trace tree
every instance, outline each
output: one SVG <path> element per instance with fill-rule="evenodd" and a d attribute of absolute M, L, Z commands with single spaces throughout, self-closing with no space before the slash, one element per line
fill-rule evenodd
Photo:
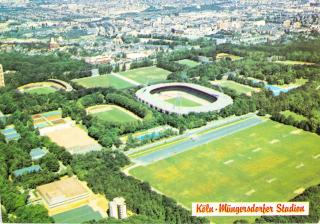
<path fill-rule="evenodd" d="M 47 168 L 49 171 L 56 172 L 59 170 L 60 166 L 59 162 L 55 155 L 51 153 L 46 154 L 44 157 L 41 158 L 41 165 L 43 168 Z"/>
<path fill-rule="evenodd" d="M 50 217 L 49 218 L 47 209 L 45 208 L 41 205 L 28 205 L 21 207 L 16 210 L 15 215 L 17 216 L 15 220 L 16 223 L 52 223 L 54 222 L 53 218 Z"/>

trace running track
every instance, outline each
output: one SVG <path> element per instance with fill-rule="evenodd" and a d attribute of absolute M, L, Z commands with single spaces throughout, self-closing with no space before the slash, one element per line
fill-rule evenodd
<path fill-rule="evenodd" d="M 170 145 L 158 151 L 153 152 L 148 154 L 131 160 L 138 164 L 147 165 L 156 161 L 164 159 L 169 157 L 175 154 L 181 153 L 214 140 L 227 136 L 240 131 L 257 125 L 264 121 L 260 118 L 256 116 L 255 117 L 247 119 L 243 121 L 224 127 L 210 131 L 202 135 L 198 136 L 196 140 L 189 139 L 185 141 L 177 143 L 174 145 Z"/>

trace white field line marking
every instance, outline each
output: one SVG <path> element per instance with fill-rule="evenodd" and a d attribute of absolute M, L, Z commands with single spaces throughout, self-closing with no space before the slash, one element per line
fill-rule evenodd
<path fill-rule="evenodd" d="M 298 169 L 299 169 L 303 167 L 305 165 L 301 162 L 300 164 L 295 167 Z"/>
<path fill-rule="evenodd" d="M 253 150 L 251 151 L 253 152 L 257 152 L 262 150 L 262 148 L 257 148 Z"/>
<path fill-rule="evenodd" d="M 275 181 L 276 179 L 277 181 L 277 178 L 273 178 L 268 180 L 267 179 L 267 183 L 269 183 L 269 184 Z"/>
<path fill-rule="evenodd" d="M 320 154 L 318 154 L 312 157 L 315 159 L 316 159 L 320 158 Z"/>
<path fill-rule="evenodd" d="M 141 84 L 133 80 L 123 76 L 116 73 L 112 73 L 109 75 L 112 75 L 118 78 L 128 82 L 136 86 L 142 85 Z"/>
<path fill-rule="evenodd" d="M 255 194 L 255 189 L 253 189 L 245 193 L 245 195 L 249 196 L 253 194 L 254 192 Z"/>
<path fill-rule="evenodd" d="M 273 144 L 280 142 L 279 141 L 278 139 L 274 139 L 268 143 Z"/>
<path fill-rule="evenodd" d="M 234 160 L 229 160 L 223 163 L 226 165 L 234 162 Z"/>

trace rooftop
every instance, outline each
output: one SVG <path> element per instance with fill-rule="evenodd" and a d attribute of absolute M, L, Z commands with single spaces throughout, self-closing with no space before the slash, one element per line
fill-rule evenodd
<path fill-rule="evenodd" d="M 39 172 L 41 169 L 42 168 L 38 165 L 32 165 L 34 166 L 27 167 L 20 169 L 14 171 L 14 174 L 16 177 L 31 173 L 35 172 Z"/>
<path fill-rule="evenodd" d="M 75 177 L 72 177 L 64 179 L 47 184 L 43 185 L 37 187 L 37 190 L 48 205 L 51 206 L 57 204 L 65 203 L 71 200 L 73 201 L 77 199 L 78 198 L 80 199 L 89 195 L 90 192 L 87 187 L 86 187 Z"/>
<path fill-rule="evenodd" d="M 32 159 L 32 160 L 36 160 L 40 159 L 47 154 L 47 150 L 42 148 L 34 148 L 36 149 L 32 149 L 30 152 L 30 155 Z"/>

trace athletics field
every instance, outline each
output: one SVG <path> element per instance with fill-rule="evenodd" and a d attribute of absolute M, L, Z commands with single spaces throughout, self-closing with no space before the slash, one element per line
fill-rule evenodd
<path fill-rule="evenodd" d="M 200 145 L 158 161 L 149 160 L 149 165 L 137 167 L 129 171 L 133 176 L 149 182 L 154 188 L 175 199 L 190 209 L 192 202 L 212 202 L 229 201 L 233 202 L 268 201 L 287 201 L 299 194 L 306 188 L 319 183 L 320 179 L 320 159 L 319 136 L 288 126 L 268 120 L 237 132 Z M 225 222 L 231 222 L 241 217 L 234 218 L 214 218 L 211 220 L 218 223 Z M 140 158 L 149 159 L 146 154 Z M 139 157 L 133 160 L 139 161 Z M 252 217 L 247 219 L 254 221 Z M 176 144 L 184 144 L 180 142 Z M 175 147 L 174 143 L 171 147 Z"/>
<path fill-rule="evenodd" d="M 34 94 L 47 94 L 52 93 L 57 91 L 56 89 L 49 87 L 38 87 L 40 88 L 35 88 L 24 91 L 27 93 Z"/>
<path fill-rule="evenodd" d="M 102 120 L 114 123 L 125 123 L 134 121 L 142 119 L 130 111 L 126 110 L 126 109 L 119 106 L 103 104 L 104 105 L 98 105 L 90 107 L 86 109 L 88 114 L 90 114 L 95 117 L 97 117 Z"/>
<path fill-rule="evenodd" d="M 183 107 L 195 107 L 203 105 L 192 100 L 188 99 L 184 97 L 175 97 L 167 100 L 165 101 L 169 103 L 170 103 L 176 106 Z"/>

